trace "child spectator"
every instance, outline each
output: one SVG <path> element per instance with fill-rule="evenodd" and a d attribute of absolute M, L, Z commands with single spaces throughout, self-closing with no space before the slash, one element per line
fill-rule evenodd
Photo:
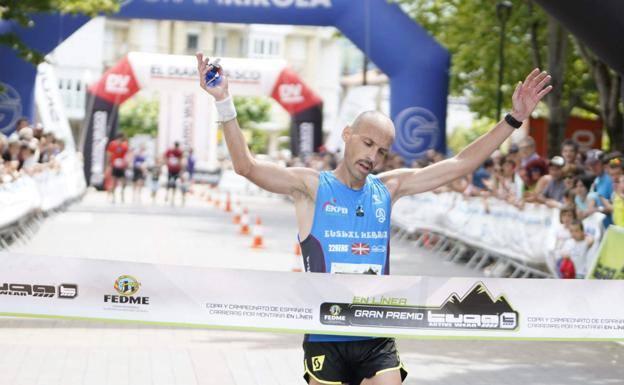
<path fill-rule="evenodd" d="M 575 278 L 580 279 L 585 278 L 587 271 L 587 266 L 588 252 L 593 243 L 593 238 L 585 234 L 582 222 L 578 220 L 573 220 L 569 227 L 571 237 L 564 242 L 560 249 L 560 254 L 562 259 L 570 259 L 574 265 L 575 271 Z"/>
<path fill-rule="evenodd" d="M 555 248 L 559 249 L 564 242 L 571 237 L 569 227 L 574 220 L 577 220 L 575 208 L 571 206 L 565 206 L 560 211 L 560 221 L 559 226 L 556 232 L 556 241 Z"/>

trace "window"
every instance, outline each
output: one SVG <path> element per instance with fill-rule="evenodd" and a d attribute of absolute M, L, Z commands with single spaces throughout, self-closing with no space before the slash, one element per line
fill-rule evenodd
<path fill-rule="evenodd" d="M 249 53 L 248 50 L 248 39 L 244 37 L 241 37 L 239 40 L 239 56 L 242 57 L 247 57 Z"/>
<path fill-rule="evenodd" d="M 221 35 L 215 35 L 214 40 L 214 56 L 226 56 L 227 42 L 227 36 Z"/>
<path fill-rule="evenodd" d="M 199 37 L 197 34 L 193 33 L 189 33 L 186 37 L 186 47 L 187 51 L 191 51 L 195 52 L 198 50 L 199 44 Z"/>
<path fill-rule="evenodd" d="M 276 39 L 268 38 L 255 38 L 253 41 L 253 49 L 251 53 L 251 56 L 259 58 L 275 58 L 280 56 L 280 41 Z"/>

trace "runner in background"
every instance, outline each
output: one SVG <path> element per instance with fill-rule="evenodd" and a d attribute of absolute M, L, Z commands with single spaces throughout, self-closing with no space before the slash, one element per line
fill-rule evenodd
<path fill-rule="evenodd" d="M 169 149 L 165 152 L 164 160 L 167 166 L 168 173 L 167 182 L 167 187 L 165 199 L 165 202 L 170 202 L 174 206 L 175 198 L 175 193 L 177 188 L 177 184 L 183 165 L 183 153 L 180 147 L 180 142 L 175 142 L 173 147 Z"/>
<path fill-rule="evenodd" d="M 141 203 L 141 196 L 143 187 L 145 183 L 147 169 L 146 164 L 145 146 L 141 145 L 138 151 L 134 154 L 133 159 L 133 202 L 137 203 Z"/>
<path fill-rule="evenodd" d="M 156 204 L 157 193 L 159 189 L 160 185 L 161 166 L 162 166 L 158 160 L 155 160 L 155 164 L 152 165 L 149 170 L 149 180 L 150 192 L 152 200 L 152 204 Z"/>
<path fill-rule="evenodd" d="M 115 139 L 110 142 L 107 148 L 107 154 L 109 159 L 109 163 L 112 170 L 112 185 L 109 191 L 113 203 L 116 203 L 116 194 L 115 192 L 119 183 L 121 182 L 121 202 L 123 203 L 125 199 L 126 176 L 125 175 L 128 164 L 127 158 L 128 150 L 128 143 L 124 133 L 118 133 L 115 138 Z"/>

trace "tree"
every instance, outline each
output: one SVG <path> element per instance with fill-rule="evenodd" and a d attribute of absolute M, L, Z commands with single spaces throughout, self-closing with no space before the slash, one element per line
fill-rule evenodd
<path fill-rule="evenodd" d="M 601 88 L 590 73 L 591 64 L 584 60 L 582 52 L 586 48 L 574 43 L 570 34 L 555 19 L 550 17 L 530 0 L 514 0 L 510 18 L 507 23 L 504 80 L 502 88 L 505 109 L 511 109 L 511 96 L 516 82 L 524 78 L 531 68 L 538 67 L 549 71 L 554 89 L 545 100 L 549 122 L 549 153 L 556 153 L 559 149 L 569 114 L 578 114 L 580 108 L 591 113 L 600 113 L 598 101 L 605 97 L 596 91 Z M 452 55 L 451 83 L 450 92 L 455 95 L 469 95 L 471 109 L 481 116 L 495 116 L 497 87 L 498 55 L 500 24 L 496 15 L 496 3 L 490 0 L 397 0 L 410 15 L 450 51 Z M 624 141 L 612 138 L 611 142 L 617 148 L 624 147 Z"/>
<path fill-rule="evenodd" d="M 268 136 L 266 132 L 254 128 L 254 123 L 258 123 L 265 122 L 270 120 L 270 114 L 271 104 L 265 97 L 234 97 L 234 102 L 237 113 L 237 119 L 241 128 L 250 132 L 251 139 L 249 145 L 252 152 L 257 153 L 267 153 Z"/>
<path fill-rule="evenodd" d="M 23 27 L 34 27 L 34 22 L 31 16 L 36 13 L 47 13 L 56 12 L 76 14 L 80 13 L 93 17 L 102 12 L 114 13 L 119 10 L 119 0 L 0 0 L 0 20 L 5 21 L 14 21 Z M 17 54 L 26 61 L 36 65 L 44 61 L 44 57 L 46 53 L 39 52 L 28 47 L 20 38 L 16 33 L 8 33 L 0 35 L 0 44 L 6 45 L 17 51 Z"/>
<path fill-rule="evenodd" d="M 156 137 L 158 129 L 159 101 L 156 99 L 147 99 L 136 97 L 122 104 L 119 113 L 119 123 L 120 131 L 126 134 L 127 137 L 130 137 L 141 134 L 145 134 Z"/>

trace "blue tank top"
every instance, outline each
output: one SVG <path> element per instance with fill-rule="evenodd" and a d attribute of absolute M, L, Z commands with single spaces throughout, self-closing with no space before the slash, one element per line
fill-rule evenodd
<path fill-rule="evenodd" d="M 329 171 L 320 172 L 312 229 L 310 235 L 300 243 L 306 272 L 325 272 L 337 274 L 389 274 L 389 247 L 391 196 L 385 185 L 375 176 L 369 174 L 363 187 L 357 191 L 346 186 Z M 331 335 L 305 335 L 308 342 L 349 341 L 366 339 L 369 337 L 336 336 Z"/>

